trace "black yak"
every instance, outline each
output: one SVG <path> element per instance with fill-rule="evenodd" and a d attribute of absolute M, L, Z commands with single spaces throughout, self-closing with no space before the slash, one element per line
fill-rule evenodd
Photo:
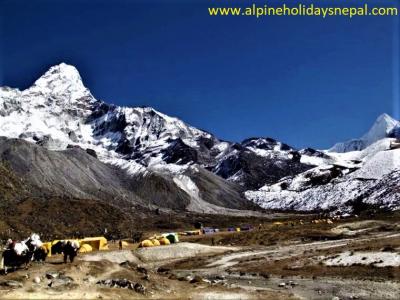
<path fill-rule="evenodd" d="M 34 260 L 35 256 L 43 258 L 43 251 L 42 247 L 43 243 L 40 241 L 40 237 L 36 234 L 32 234 L 28 239 L 18 242 L 10 240 L 7 241 L 6 248 L 3 253 L 2 258 L 4 269 L 6 275 L 8 267 L 17 268 L 23 265 L 28 268 L 30 261 Z"/>
<path fill-rule="evenodd" d="M 48 255 L 48 251 L 45 247 L 41 246 L 34 251 L 33 256 L 33 261 L 42 262 L 44 262 L 46 259 Z"/>
<path fill-rule="evenodd" d="M 76 241 L 69 241 L 61 240 L 63 241 L 59 241 L 52 246 L 51 250 L 52 254 L 63 254 L 64 256 L 64 263 L 67 263 L 68 257 L 71 263 L 72 263 L 77 254 L 80 247 L 78 242 Z"/>
<path fill-rule="evenodd" d="M 27 268 L 28 268 L 29 264 L 32 259 L 33 253 L 29 251 L 25 251 L 20 254 L 18 254 L 15 250 L 11 248 L 8 248 L 4 250 L 2 259 L 3 259 L 4 272 L 6 275 L 9 267 L 15 269 L 23 265 Z"/>

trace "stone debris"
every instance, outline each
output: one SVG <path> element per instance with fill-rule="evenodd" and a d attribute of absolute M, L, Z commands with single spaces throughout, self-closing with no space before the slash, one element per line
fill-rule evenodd
<path fill-rule="evenodd" d="M 49 279 L 54 279 L 59 277 L 60 275 L 60 273 L 54 271 L 50 271 L 46 273 L 46 278 Z"/>
<path fill-rule="evenodd" d="M 13 280 L 2 280 L 4 281 L 0 281 L 0 286 L 14 288 L 19 288 L 23 287 L 23 284 L 20 282 Z"/>
<path fill-rule="evenodd" d="M 138 265 L 136 269 L 139 273 L 148 274 L 148 270 L 146 268 L 139 266 Z"/>
<path fill-rule="evenodd" d="M 159 267 L 157 270 L 158 273 L 166 273 L 170 272 L 170 269 L 168 268 L 163 267 Z"/>
<path fill-rule="evenodd" d="M 293 281 L 289 281 L 288 284 L 289 285 L 292 287 L 296 286 L 297 285 L 299 284 Z"/>
<path fill-rule="evenodd" d="M 127 260 L 125 261 L 120 263 L 119 265 L 122 267 L 130 269 L 134 269 L 138 266 L 136 264 Z"/>
<path fill-rule="evenodd" d="M 271 278 L 270 277 L 270 274 L 269 274 L 265 272 L 261 272 L 259 275 L 264 278 L 267 279 Z"/>
<path fill-rule="evenodd" d="M 87 283 L 92 283 L 96 282 L 96 278 L 92 276 L 87 276 L 89 277 L 86 277 L 82 280 Z"/>
<path fill-rule="evenodd" d="M 126 279 L 107 279 L 105 280 L 101 280 L 97 282 L 97 284 L 107 286 L 113 288 L 123 288 L 133 290 L 138 293 L 145 294 L 146 292 L 146 288 L 141 284 L 132 282 Z"/>
<path fill-rule="evenodd" d="M 190 283 L 198 283 L 203 282 L 203 278 L 200 276 L 196 275 L 196 277 L 195 275 L 191 281 L 190 279 Z"/>
<path fill-rule="evenodd" d="M 57 288 L 61 287 L 68 286 L 73 283 L 74 279 L 68 276 L 60 275 L 56 278 L 52 279 L 48 285 L 49 287 L 53 288 Z"/>
<path fill-rule="evenodd" d="M 181 281 L 187 281 L 191 282 L 189 281 L 193 280 L 194 277 L 189 275 L 186 276 L 178 277 L 178 280 Z"/>

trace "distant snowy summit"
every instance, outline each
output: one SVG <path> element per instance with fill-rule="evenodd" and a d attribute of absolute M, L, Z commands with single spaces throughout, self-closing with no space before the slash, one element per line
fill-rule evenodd
<path fill-rule="evenodd" d="M 266 209 L 301 211 L 322 211 L 336 213 L 359 213 L 364 210 L 369 209 L 375 210 L 379 209 L 400 210 L 400 150 L 390 146 L 399 137 L 400 122 L 386 114 L 382 114 L 377 119 L 369 131 L 359 139 L 337 144 L 329 150 L 323 152 L 327 157 L 314 161 L 317 166 L 311 169 L 293 176 L 286 177 L 273 184 L 267 184 L 258 190 L 246 191 L 246 197 Z"/>
<path fill-rule="evenodd" d="M 340 153 L 354 151 L 359 151 L 364 149 L 370 145 L 386 137 L 400 137 L 400 122 L 394 119 L 390 116 L 385 113 L 378 117 L 373 125 L 367 133 L 360 138 L 348 141 L 335 144 L 332 148 L 329 149 L 330 152 L 338 152 Z"/>

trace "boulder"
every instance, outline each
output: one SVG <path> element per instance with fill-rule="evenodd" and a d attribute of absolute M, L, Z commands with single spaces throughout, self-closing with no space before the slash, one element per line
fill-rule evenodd
<path fill-rule="evenodd" d="M 48 285 L 49 287 L 53 288 L 57 288 L 67 286 L 71 284 L 74 280 L 71 277 L 67 276 L 60 276 L 57 278 L 52 279 Z"/>

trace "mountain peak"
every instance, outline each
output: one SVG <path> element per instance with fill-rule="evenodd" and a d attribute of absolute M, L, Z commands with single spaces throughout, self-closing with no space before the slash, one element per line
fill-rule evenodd
<path fill-rule="evenodd" d="M 43 75 L 39 79 L 35 81 L 34 85 L 27 90 L 30 92 L 39 92 L 39 93 L 57 97 L 62 96 L 66 97 L 70 101 L 72 101 L 86 96 L 90 96 L 89 90 L 84 86 L 80 75 L 78 71 L 74 66 L 64 63 L 60 63 L 60 64 L 53 66 Z"/>
<path fill-rule="evenodd" d="M 367 133 L 364 134 L 361 138 L 355 139 L 345 142 L 338 143 L 328 150 L 334 152 L 345 152 L 362 150 L 368 146 L 384 138 L 389 136 L 393 129 L 400 124 L 399 122 L 386 113 L 382 113 L 382 114 L 378 116 L 374 123 Z"/>
<path fill-rule="evenodd" d="M 50 80 L 48 79 L 53 79 L 53 80 L 57 78 L 65 80 L 77 82 L 78 81 L 82 81 L 82 80 L 78 71 L 75 67 L 62 62 L 62 63 L 53 66 L 43 75 L 37 80 L 36 79 L 35 85 L 39 85 L 48 81 Z"/>
<path fill-rule="evenodd" d="M 398 121 L 392 118 L 392 117 L 385 113 L 379 115 L 373 125 L 367 133 L 363 135 L 361 139 L 365 141 L 366 144 L 371 144 L 375 142 L 380 139 L 385 138 L 389 133 L 398 123 Z"/>
<path fill-rule="evenodd" d="M 383 124 L 391 126 L 394 124 L 398 124 L 396 123 L 399 122 L 386 113 L 382 113 L 382 114 L 378 116 L 374 123 L 373 127 L 377 125 L 383 125 Z"/>

